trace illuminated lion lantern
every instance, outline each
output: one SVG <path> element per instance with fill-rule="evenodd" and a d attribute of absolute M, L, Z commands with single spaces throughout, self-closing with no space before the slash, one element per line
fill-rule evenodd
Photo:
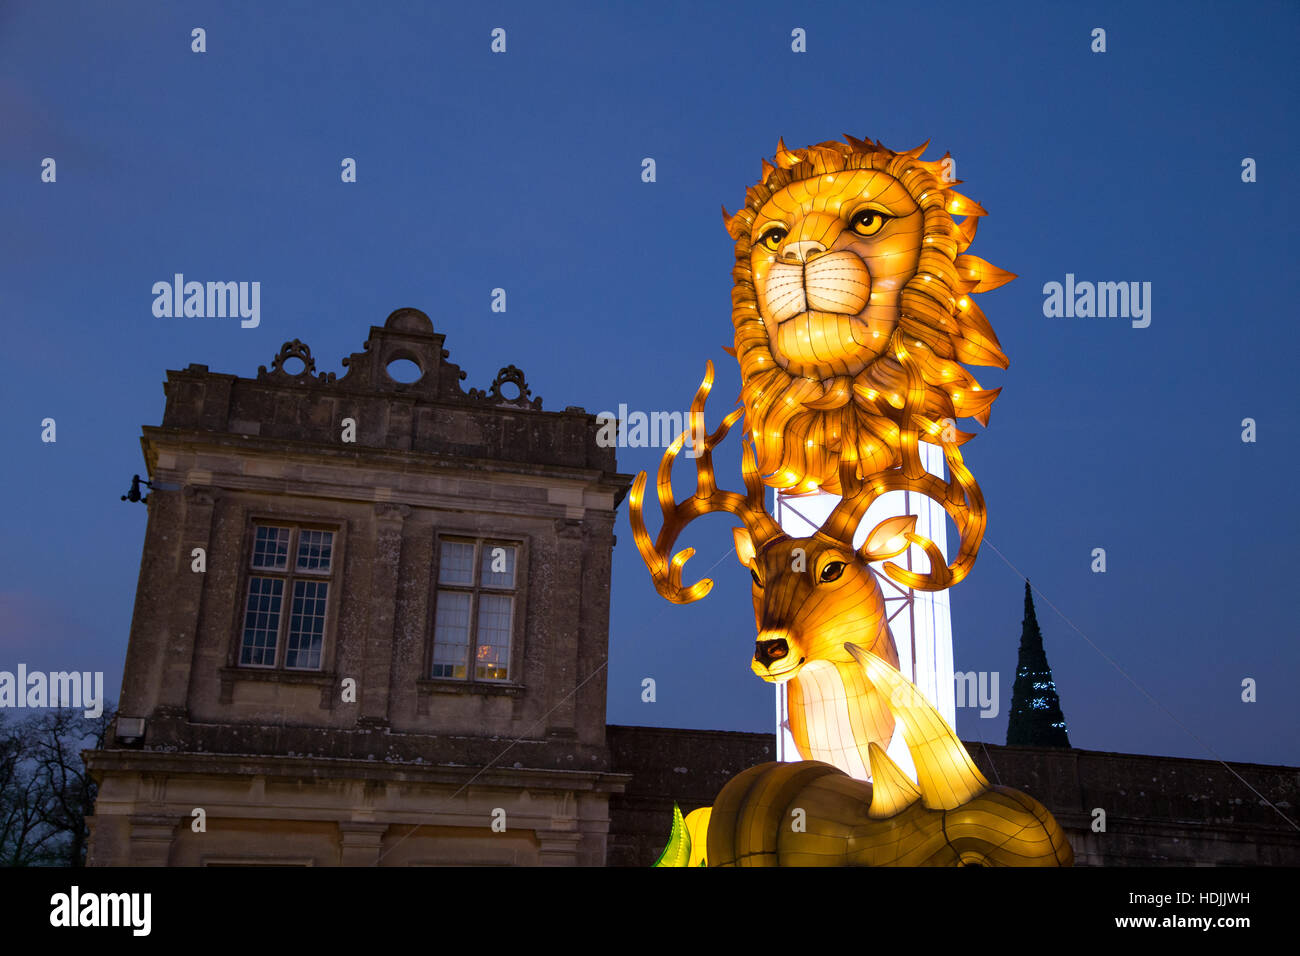
<path fill-rule="evenodd" d="M 764 160 L 762 181 L 747 190 L 745 206 L 734 215 L 722 211 L 735 247 L 733 302 L 734 352 L 741 366 L 746 425 L 754 440 L 764 483 L 775 488 L 840 493 L 839 460 L 845 456 L 863 477 L 899 465 L 899 433 L 909 380 L 896 355 L 901 344 L 916 358 L 925 383 L 924 416 L 945 423 L 958 445 L 973 436 L 952 427 L 957 418 L 972 417 L 985 426 L 998 389 L 984 390 L 962 364 L 1008 367 L 995 334 L 971 295 L 995 289 L 1016 276 L 966 252 L 984 208 L 952 189 L 960 180 L 945 181 L 949 157 L 930 163 L 919 158 L 926 145 L 901 153 L 849 136 L 844 143 L 831 141 L 792 151 L 779 142 L 774 166 Z M 938 443 L 933 432 L 921 439 Z"/>

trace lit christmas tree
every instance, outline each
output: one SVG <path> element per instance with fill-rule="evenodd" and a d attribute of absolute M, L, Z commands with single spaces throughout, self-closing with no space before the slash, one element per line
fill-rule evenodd
<path fill-rule="evenodd" d="M 1046 656 L 1028 581 L 1025 590 L 1025 615 L 1023 620 L 1018 662 L 1011 704 L 1007 738 L 1007 745 L 1020 745 L 1070 748 L 1067 730 L 1057 691 Z"/>

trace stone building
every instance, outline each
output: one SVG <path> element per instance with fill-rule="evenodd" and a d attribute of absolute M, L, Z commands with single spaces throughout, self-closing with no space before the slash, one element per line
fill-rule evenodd
<path fill-rule="evenodd" d="M 616 470 L 614 449 L 596 445 L 597 420 L 579 408 L 544 412 L 516 367 L 505 367 L 487 390 L 468 390 L 425 313 L 401 308 L 344 363 L 346 374 L 316 373 L 310 350 L 295 339 L 252 379 L 216 373 L 201 365 L 167 373 L 163 425 L 143 428 L 142 444 L 152 490 L 118 719 L 109 745 L 86 758 L 99 787 L 89 847 L 91 865 L 375 865 L 494 864 L 603 865 L 611 800 L 628 778 L 611 772 L 605 729 L 609 594 L 615 511 L 631 482 Z M 390 377 L 402 359 L 419 367 L 415 382 Z"/>

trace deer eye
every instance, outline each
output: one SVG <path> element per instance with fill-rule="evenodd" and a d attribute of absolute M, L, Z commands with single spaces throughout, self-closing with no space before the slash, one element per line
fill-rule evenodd
<path fill-rule="evenodd" d="M 751 567 L 751 576 L 753 580 L 755 585 L 761 589 L 763 585 L 758 576 L 755 570 Z"/>
<path fill-rule="evenodd" d="M 838 579 L 842 574 L 845 568 L 845 562 L 834 561 L 827 564 L 822 570 L 820 576 L 820 582 L 825 583 L 832 582 Z"/>

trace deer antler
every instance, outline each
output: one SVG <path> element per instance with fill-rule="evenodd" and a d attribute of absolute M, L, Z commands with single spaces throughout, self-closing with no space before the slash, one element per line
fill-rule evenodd
<path fill-rule="evenodd" d="M 710 436 L 705 430 L 703 408 L 713 382 L 713 366 L 710 360 L 706 366 L 706 374 L 693 400 L 690 414 L 689 433 L 696 456 L 696 492 L 689 498 L 676 503 L 671 484 L 671 467 L 687 438 L 687 431 L 679 436 L 663 455 L 657 475 L 657 493 L 664 522 L 653 545 L 643 518 L 643 496 L 648 474 L 643 471 L 636 476 L 629 498 L 629 515 L 637 546 L 653 577 L 657 591 L 670 602 L 683 604 L 702 599 L 714 585 L 708 577 L 686 588 L 682 585 L 681 574 L 684 564 L 695 552 L 691 547 L 669 556 L 679 534 L 694 519 L 708 513 L 726 512 L 741 518 L 758 547 L 782 533 L 765 508 L 765 490 L 758 473 L 754 449 L 748 441 L 744 443 L 742 471 L 747 494 L 719 490 L 716 485 L 712 461 L 712 449 L 723 440 L 734 423 L 743 415 L 744 409 L 738 408 L 725 417 L 718 429 Z"/>
<path fill-rule="evenodd" d="M 919 493 L 939 503 L 957 526 L 961 538 L 956 558 L 950 566 L 932 540 L 910 531 L 905 534 L 907 540 L 923 548 L 932 566 L 926 575 L 910 571 L 891 563 L 884 565 L 885 574 L 902 585 L 919 590 L 942 590 L 960 581 L 969 573 L 978 553 L 987 520 L 983 495 L 964 461 L 956 443 L 945 436 L 940 423 L 917 411 L 924 407 L 924 381 L 918 364 L 911 356 L 897 332 L 889 346 L 907 376 L 908 386 L 900 437 L 901 464 L 870 475 L 858 475 L 857 458 L 849 451 L 840 459 L 840 481 L 844 495 L 818 533 L 849 544 L 870 504 L 887 491 L 903 490 Z M 948 483 L 927 471 L 920 459 L 919 445 L 921 431 L 939 438 L 951 477 Z"/>

